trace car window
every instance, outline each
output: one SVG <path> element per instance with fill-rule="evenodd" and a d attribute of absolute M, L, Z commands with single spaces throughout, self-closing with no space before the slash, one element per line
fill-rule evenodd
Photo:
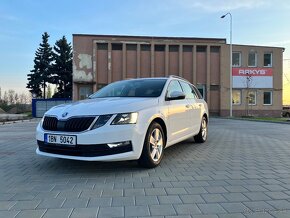
<path fill-rule="evenodd" d="M 167 80 L 165 79 L 140 79 L 136 80 L 128 80 L 116 82 L 110 84 L 106 86 L 89 97 L 91 98 L 95 98 L 116 97 L 157 97 L 161 95 L 162 91 Z"/>
<path fill-rule="evenodd" d="M 193 99 L 197 98 L 197 96 L 194 90 L 189 84 L 182 81 L 179 81 L 182 87 L 183 91 L 188 99 Z"/>
<path fill-rule="evenodd" d="M 183 92 L 183 91 L 178 81 L 176 80 L 172 80 L 168 86 L 167 91 L 167 97 L 170 97 L 171 96 L 171 92 L 172 93 L 175 91 Z"/>
<path fill-rule="evenodd" d="M 191 85 L 191 86 L 195 93 L 198 99 L 203 99 L 203 96 L 202 95 L 199 91 L 195 86 Z"/>

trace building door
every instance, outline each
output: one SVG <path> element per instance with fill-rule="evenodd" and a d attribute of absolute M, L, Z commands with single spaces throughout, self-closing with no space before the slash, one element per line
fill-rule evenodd
<path fill-rule="evenodd" d="M 93 93 L 93 89 L 92 85 L 83 85 L 79 86 L 79 100 L 82 100 L 87 98 Z"/>

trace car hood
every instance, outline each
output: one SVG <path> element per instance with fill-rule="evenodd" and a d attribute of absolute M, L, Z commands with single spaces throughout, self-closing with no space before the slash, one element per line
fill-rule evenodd
<path fill-rule="evenodd" d="M 68 104 L 64 104 L 56 106 L 47 111 L 44 115 L 52 116 L 56 116 L 61 119 L 62 119 L 74 116 L 82 116 L 95 115 L 112 114 L 134 112 L 147 108 L 154 106 L 158 104 L 158 98 L 146 98 L 124 97 L 114 97 L 112 98 L 100 98 L 83 100 Z"/>

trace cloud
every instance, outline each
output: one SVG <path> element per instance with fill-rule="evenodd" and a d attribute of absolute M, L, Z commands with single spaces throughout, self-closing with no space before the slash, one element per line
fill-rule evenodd
<path fill-rule="evenodd" d="M 200 9 L 209 12 L 214 12 L 229 11 L 243 8 L 248 9 L 256 8 L 262 6 L 269 5 L 270 1 L 271 0 L 245 0 L 241 1 L 235 0 L 210 0 L 206 1 L 196 0 L 195 1 L 189 0 L 184 0 L 179 2 L 188 8 Z"/>

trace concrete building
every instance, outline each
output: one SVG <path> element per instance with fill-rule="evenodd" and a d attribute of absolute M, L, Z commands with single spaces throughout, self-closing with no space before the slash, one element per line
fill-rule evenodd
<path fill-rule="evenodd" d="M 230 100 L 230 57 L 229 47 L 225 39 L 213 38 L 156 37 L 104 35 L 89 35 L 73 34 L 73 99 L 77 100 L 85 98 L 92 93 L 112 82 L 128 78 L 151 77 L 161 77 L 171 75 L 177 75 L 183 77 L 197 86 L 209 105 L 209 110 L 212 115 L 229 116 Z M 245 45 L 233 45 L 233 116 L 245 115 L 266 116 L 280 116 L 282 107 L 282 72 L 283 48 Z"/>

